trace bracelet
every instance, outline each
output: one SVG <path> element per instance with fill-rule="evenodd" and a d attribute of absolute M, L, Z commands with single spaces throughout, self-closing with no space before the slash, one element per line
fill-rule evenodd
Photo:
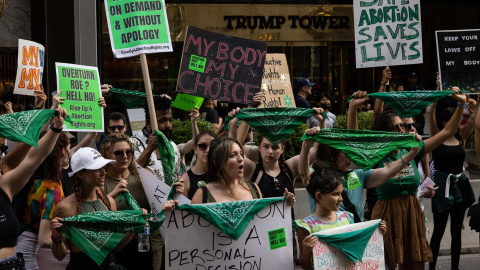
<path fill-rule="evenodd" d="M 381 85 L 386 86 L 387 86 L 387 84 L 383 84 L 381 81 Z"/>
<path fill-rule="evenodd" d="M 457 106 L 461 108 L 467 108 L 468 106 L 468 105 L 466 102 L 464 106 L 461 106 L 459 102 L 457 102 Z"/>
<path fill-rule="evenodd" d="M 403 160 L 403 156 L 401 156 L 401 161 L 404 167 L 407 167 L 409 165 Z"/>
<path fill-rule="evenodd" d="M 63 235 L 58 236 L 60 237 L 54 238 L 52 233 L 51 238 L 52 242 L 57 244 L 61 243 L 63 239 Z"/>
<path fill-rule="evenodd" d="M 63 128 L 63 127 L 59 129 L 54 127 L 54 123 L 52 123 L 51 125 L 50 123 L 49 129 L 57 133 L 58 133 L 62 132 Z"/>

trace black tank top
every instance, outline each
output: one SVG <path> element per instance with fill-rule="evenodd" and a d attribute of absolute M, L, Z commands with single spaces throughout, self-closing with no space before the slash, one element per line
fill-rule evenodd
<path fill-rule="evenodd" d="M 264 172 L 260 180 L 257 184 L 264 198 L 276 197 L 283 196 L 286 187 L 290 193 L 295 194 L 293 183 L 293 176 L 287 165 L 286 167 L 287 173 L 285 173 L 282 169 L 279 175 L 275 177 L 273 177 Z M 253 175 L 251 181 L 255 183 L 259 173 L 260 169 L 259 165 L 257 164 Z"/>
<path fill-rule="evenodd" d="M 17 242 L 17 238 L 19 234 L 20 229 L 20 225 L 14 213 L 10 199 L 6 193 L 0 188 L 0 248 L 8 247 L 12 247 L 16 246 Z"/>
<path fill-rule="evenodd" d="M 466 157 L 466 153 L 463 147 L 463 142 L 459 136 L 454 136 L 460 141 L 459 145 L 448 146 L 443 144 L 438 147 L 432 151 L 435 169 L 444 173 L 449 174 L 458 174 L 463 172 L 463 164 Z"/>
<path fill-rule="evenodd" d="M 188 193 L 188 198 L 191 200 L 193 197 L 198 188 L 198 183 L 199 181 L 203 181 L 206 182 L 207 178 L 207 173 L 201 175 L 197 175 L 193 173 L 191 169 L 190 168 L 187 172 L 188 175 L 190 180 L 190 189 Z"/>

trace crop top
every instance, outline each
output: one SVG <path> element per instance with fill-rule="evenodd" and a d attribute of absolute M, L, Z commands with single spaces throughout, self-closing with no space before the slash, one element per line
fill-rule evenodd
<path fill-rule="evenodd" d="M 17 239 L 20 230 L 20 226 L 18 221 L 14 213 L 11 201 L 7 194 L 0 188 L 0 248 L 11 247 L 15 247 L 17 243 Z"/>

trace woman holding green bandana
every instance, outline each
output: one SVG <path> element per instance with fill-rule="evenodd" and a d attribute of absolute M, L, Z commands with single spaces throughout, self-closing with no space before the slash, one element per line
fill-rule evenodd
<path fill-rule="evenodd" d="M 377 188 L 378 200 L 372 212 L 372 218 L 385 220 L 389 229 L 384 236 L 385 256 L 385 261 L 390 270 L 400 265 L 400 269 L 407 269 L 411 270 L 424 269 L 424 263 L 432 260 L 432 253 L 426 237 L 424 217 L 420 205 L 416 196 L 418 187 L 420 183 L 420 176 L 416 163 L 427 153 L 432 151 L 454 135 L 458 128 L 466 101 L 465 95 L 461 94 L 459 87 L 452 87 L 455 94 L 451 95 L 458 101 L 458 106 L 448 124 L 436 135 L 422 142 L 422 148 L 415 158 L 408 157 L 406 149 L 389 154 L 378 163 L 378 168 L 389 167 L 396 160 L 400 159 L 404 167 L 397 176 L 391 178 L 384 184 Z M 405 132 L 402 123 L 402 119 L 393 111 L 384 111 L 374 121 L 372 129 L 376 131 Z M 355 98 L 360 102 L 367 97 L 359 93 Z M 425 197 L 433 197 L 435 193 L 432 189 Z M 356 114 L 348 116 L 356 119 Z"/>

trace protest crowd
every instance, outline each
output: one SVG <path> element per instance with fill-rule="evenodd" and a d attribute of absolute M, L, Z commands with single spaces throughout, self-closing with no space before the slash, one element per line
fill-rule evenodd
<path fill-rule="evenodd" d="M 121 89 L 103 82 L 97 67 L 56 63 L 57 89 L 44 89 L 43 82 L 21 72 L 13 90 L 3 92 L 0 110 L 0 269 L 89 269 L 224 269 L 406 269 L 411 270 L 436 269 L 442 240 L 449 222 L 451 237 L 451 269 L 459 269 L 463 223 L 466 214 L 471 215 L 471 230 L 480 230 L 480 209 L 464 166 L 467 142 L 472 135 L 480 165 L 480 119 L 476 96 L 462 85 L 444 84 L 441 71 L 436 73 L 436 90 L 426 90 L 418 82 L 418 73 L 409 72 L 407 81 L 396 81 L 389 66 L 383 65 L 377 91 L 355 91 L 347 100 L 346 127 L 340 127 L 341 116 L 333 113 L 331 93 L 323 89 L 312 101 L 312 91 L 318 91 L 317 83 L 307 77 L 291 80 L 285 54 L 267 54 L 267 42 L 237 38 L 189 26 L 186 32 L 175 96 L 152 94 L 146 54 L 171 50 L 171 42 L 151 43 L 164 35 L 165 10 L 163 1 L 130 2 L 124 6 L 107 6 L 113 1 L 104 1 L 110 21 L 123 13 L 135 16 L 123 21 L 146 28 L 123 33 L 119 21 L 108 26 L 116 58 L 140 56 L 145 85 L 144 89 Z M 43 57 L 45 47 L 34 42 L 19 39 L 19 53 L 31 57 Z M 142 127 L 136 131 L 126 110 L 106 113 L 109 106 L 142 109 Z M 174 119 L 187 119 L 192 131 L 184 141 L 175 141 Z M 309 216 L 301 216 L 293 210 L 298 200 L 308 201 Z M 371 68 L 367 55 L 381 50 L 369 50 L 365 44 L 361 48 L 362 68 Z M 411 20 L 418 20 L 418 9 L 392 9 L 392 14 L 408 12 Z M 299 129 L 302 135 L 292 143 L 298 146 L 292 156 L 284 157 L 294 146 L 287 140 Z M 427 220 L 424 208 L 425 200 L 431 200 L 433 220 Z M 367 130 L 360 128 L 360 114 L 371 114 Z M 33 70 L 29 74 L 43 73 L 27 61 L 18 63 Z M 400 47 L 410 53 L 420 50 L 421 44 Z M 431 239 L 427 239 L 426 221 L 434 224 Z M 21 104 L 19 95 L 31 96 L 32 104 Z M 359 25 L 370 25 L 368 15 L 363 13 Z M 229 110 L 223 114 L 219 102 L 230 103 Z M 409 55 L 409 60 L 416 61 L 418 55 Z M 409 40 L 419 38 L 411 33 Z"/>

